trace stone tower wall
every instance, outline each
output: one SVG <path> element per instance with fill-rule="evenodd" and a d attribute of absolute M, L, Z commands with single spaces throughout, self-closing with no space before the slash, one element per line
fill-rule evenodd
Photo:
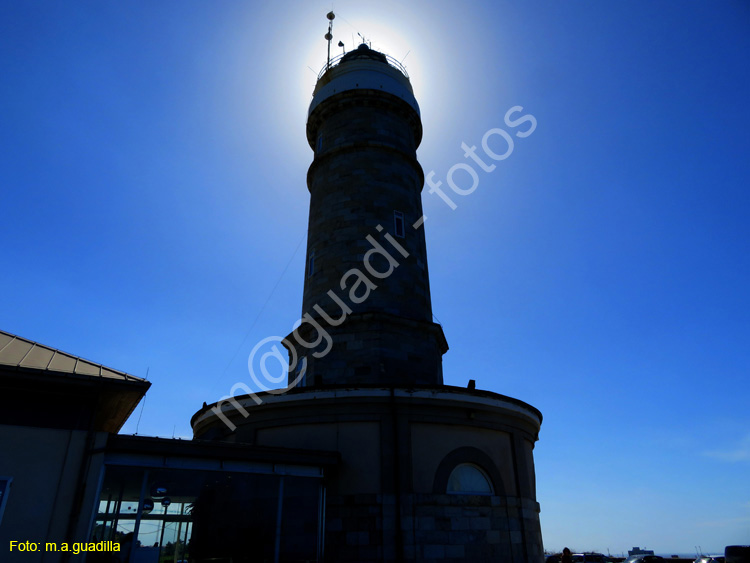
<path fill-rule="evenodd" d="M 368 273 L 363 265 L 364 255 L 373 245 L 366 237 L 372 236 L 399 263 L 390 276 L 384 280 L 368 275 L 378 286 L 361 304 L 347 302 L 354 313 L 377 311 L 428 322 L 432 320 L 424 228 L 415 229 L 411 227 L 422 215 L 421 191 L 423 183 L 423 172 L 416 159 L 416 141 L 405 110 L 413 111 L 402 101 L 385 93 L 356 91 L 343 93 L 338 97 L 327 100 L 317 111 L 328 109 L 328 115 L 312 115 L 310 120 L 322 122 L 315 130 L 322 143 L 308 174 L 308 185 L 311 194 L 307 258 L 314 252 L 314 272 L 307 271 L 303 299 L 303 311 L 315 315 L 312 305 L 317 304 L 334 315 L 341 309 L 325 295 L 330 289 L 341 291 L 340 280 L 353 267 Z M 404 214 L 404 236 L 400 237 L 395 233 L 394 210 Z M 384 272 L 389 269 L 387 261 L 374 255 L 370 261 L 376 271 Z M 407 258 L 384 237 L 389 234 L 409 253 Z M 375 229 L 380 224 L 384 231 Z"/>
<path fill-rule="evenodd" d="M 303 324 L 287 338 L 295 367 L 304 365 L 304 376 L 296 384 L 301 387 L 346 384 L 429 385 L 442 384 L 442 355 L 448 348 L 441 327 L 433 323 L 421 198 L 424 176 L 415 154 L 423 133 L 419 113 L 407 77 L 384 62 L 353 60 L 332 69 L 319 81 L 326 87 L 316 91 L 307 125 L 307 138 L 315 154 L 306 180 L 311 194 L 302 317 Z M 358 80 L 369 80 L 373 87 L 382 78 L 392 91 L 359 86 Z M 325 339 L 331 346 L 310 346 Z M 292 373 L 289 380 L 297 380 L 297 374 Z"/>

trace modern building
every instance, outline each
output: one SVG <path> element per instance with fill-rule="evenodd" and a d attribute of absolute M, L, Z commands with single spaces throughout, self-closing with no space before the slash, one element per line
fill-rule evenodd
<path fill-rule="evenodd" d="M 116 434 L 151 385 L 145 380 L 5 332 L 0 331 L 0 543 L 3 563 L 107 562 L 156 563 L 167 554 L 172 561 L 322 561 L 323 553 L 324 474 L 339 463 L 338 453 L 213 442 L 151 438 Z"/>
<path fill-rule="evenodd" d="M 88 538 L 92 508 L 95 504 L 102 456 L 94 453 L 101 450 L 110 435 L 117 432 L 151 385 L 142 379 L 71 355 L 5 332 L 0 331 L 0 543 L 3 561 L 52 561 L 54 556 L 44 553 L 44 542 L 65 542 L 74 537 L 83 542 Z M 43 544 L 36 552 L 8 551 L 12 540 Z"/>

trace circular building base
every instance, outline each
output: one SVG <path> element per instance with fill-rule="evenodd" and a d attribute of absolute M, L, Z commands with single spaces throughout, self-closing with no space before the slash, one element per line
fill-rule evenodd
<path fill-rule="evenodd" d="M 294 389 L 284 394 L 249 395 L 206 406 L 192 417 L 195 438 L 268 446 L 337 451 L 342 463 L 326 476 L 325 533 L 325 559 L 332 561 L 454 560 L 522 562 L 543 560 L 543 552 L 535 485 L 533 450 L 542 420 L 541 413 L 524 402 L 490 392 L 446 386 L 408 388 L 360 387 L 330 387 Z"/>

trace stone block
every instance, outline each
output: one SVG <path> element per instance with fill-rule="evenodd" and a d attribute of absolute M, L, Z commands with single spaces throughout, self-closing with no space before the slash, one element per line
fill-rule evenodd
<path fill-rule="evenodd" d="M 382 504 L 385 505 L 395 505 L 395 495 L 391 494 L 383 494 L 382 497 Z"/>
<path fill-rule="evenodd" d="M 488 559 L 486 556 L 487 549 L 487 545 L 475 544 L 466 544 L 465 547 L 465 557 L 466 561 L 487 561 Z"/>
<path fill-rule="evenodd" d="M 355 506 L 350 508 L 351 513 L 350 513 L 353 518 L 360 519 L 365 518 L 369 516 L 369 506 L 366 505 L 362 506 Z"/>
<path fill-rule="evenodd" d="M 362 562 L 367 561 L 377 561 L 382 559 L 379 546 L 362 546 L 357 550 L 358 556 L 358 561 Z"/>
<path fill-rule="evenodd" d="M 448 531 L 452 530 L 451 518 L 441 516 L 435 518 L 435 529 L 439 530 Z"/>
<path fill-rule="evenodd" d="M 490 530 L 490 518 L 486 517 L 477 517 L 475 518 L 471 518 L 469 522 L 470 529 L 475 530 Z"/>
<path fill-rule="evenodd" d="M 522 508 L 521 510 L 521 514 L 522 518 L 530 520 L 535 520 L 538 516 L 538 512 L 534 510 L 526 508 Z"/>
<path fill-rule="evenodd" d="M 416 522 L 417 530 L 421 531 L 434 530 L 435 528 L 435 518 L 431 516 L 423 516 L 417 518 L 417 524 Z"/>
<path fill-rule="evenodd" d="M 367 517 L 359 517 L 351 520 L 347 525 L 350 525 L 352 530 L 363 531 L 375 531 L 377 530 L 375 518 Z"/>
<path fill-rule="evenodd" d="M 347 532 L 346 537 L 346 543 L 351 546 L 353 545 L 356 546 L 369 545 L 370 541 L 370 534 L 367 532 L 358 531 L 356 532 Z"/>
<path fill-rule="evenodd" d="M 466 546 L 475 543 L 478 539 L 478 532 L 466 531 L 450 531 L 449 534 L 449 544 L 454 545 L 462 545 Z"/>
<path fill-rule="evenodd" d="M 451 518 L 451 524 L 453 530 L 470 530 L 470 519 L 465 517 L 459 517 L 457 518 Z"/>
<path fill-rule="evenodd" d="M 326 524 L 326 530 L 330 532 L 342 531 L 343 529 L 342 523 L 342 519 L 338 518 L 333 518 L 328 520 Z"/>
<path fill-rule="evenodd" d="M 431 530 L 433 531 L 417 532 L 416 536 L 417 543 L 424 544 L 450 544 L 450 532 L 445 531 Z"/>
<path fill-rule="evenodd" d="M 504 516 L 498 517 L 493 516 L 490 520 L 491 524 L 491 528 L 497 530 L 508 530 L 509 524 L 508 518 Z"/>
<path fill-rule="evenodd" d="M 441 559 L 445 558 L 445 546 L 441 545 L 436 545 L 428 544 L 423 546 L 423 554 L 425 558 L 436 559 Z"/>
<path fill-rule="evenodd" d="M 446 545 L 445 548 L 445 554 L 446 558 L 457 559 L 465 559 L 465 549 L 463 545 Z"/>

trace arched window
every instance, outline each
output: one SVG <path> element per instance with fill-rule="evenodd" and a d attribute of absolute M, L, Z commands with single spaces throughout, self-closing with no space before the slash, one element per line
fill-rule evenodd
<path fill-rule="evenodd" d="M 437 467 L 433 483 L 433 494 L 484 495 L 505 495 L 504 480 L 495 463 L 484 451 L 474 447 L 464 446 L 453 450 L 444 457 Z"/>
<path fill-rule="evenodd" d="M 456 466 L 451 473 L 448 479 L 447 490 L 448 494 L 491 495 L 494 493 L 491 481 L 484 471 L 476 465 L 465 463 Z"/>

